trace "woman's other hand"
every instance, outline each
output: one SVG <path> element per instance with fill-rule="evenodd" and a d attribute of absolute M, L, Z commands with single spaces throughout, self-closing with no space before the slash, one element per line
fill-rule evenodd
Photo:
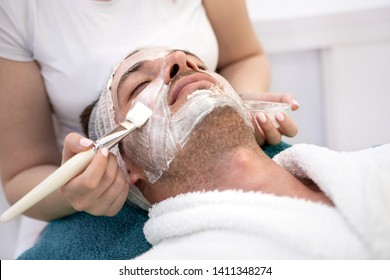
<path fill-rule="evenodd" d="M 298 130 L 297 126 L 294 122 L 289 116 L 282 112 L 275 114 L 275 119 L 279 126 L 278 128 L 275 127 L 271 120 L 266 114 L 262 113 L 255 115 L 251 115 L 253 124 L 255 129 L 256 138 L 259 145 L 262 145 L 266 143 L 273 145 L 277 144 L 282 140 L 282 136 L 293 137 L 297 134 Z M 273 102 L 277 102 L 286 103 L 290 105 L 292 111 L 298 110 L 299 106 L 298 102 L 294 99 L 292 95 L 287 93 L 246 93 L 241 95 L 242 99 L 247 100 L 255 100 Z"/>

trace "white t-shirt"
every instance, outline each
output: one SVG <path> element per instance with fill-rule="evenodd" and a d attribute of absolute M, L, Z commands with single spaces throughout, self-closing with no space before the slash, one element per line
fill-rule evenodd
<path fill-rule="evenodd" d="M 215 69 L 218 57 L 218 48 L 216 38 L 207 17 L 201 0 L 122 0 L 103 1 L 85 0 L 3 0 L 0 6 L 0 57 L 18 61 L 31 61 L 36 60 L 39 64 L 49 98 L 59 125 L 59 143 L 71 131 L 80 132 L 79 116 L 84 108 L 98 98 L 99 93 L 108 78 L 113 66 L 132 50 L 145 46 L 159 45 L 192 51 L 202 59 L 210 69 Z"/>

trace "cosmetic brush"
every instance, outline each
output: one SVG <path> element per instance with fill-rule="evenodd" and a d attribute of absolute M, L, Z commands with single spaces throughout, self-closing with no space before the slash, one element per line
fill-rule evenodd
<path fill-rule="evenodd" d="M 142 103 L 138 102 L 127 114 L 125 120 L 109 133 L 97 140 L 91 149 L 77 154 L 71 158 L 23 197 L 0 216 L 0 222 L 6 222 L 11 220 L 21 214 L 41 200 L 65 184 L 78 175 L 87 167 L 92 160 L 96 151 L 104 147 L 110 149 L 112 147 L 137 128 L 141 127 L 150 117 L 152 115 L 152 111 Z"/>

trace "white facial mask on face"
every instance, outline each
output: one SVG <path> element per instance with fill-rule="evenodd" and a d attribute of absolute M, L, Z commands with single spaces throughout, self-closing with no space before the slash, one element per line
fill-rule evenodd
<path fill-rule="evenodd" d="M 133 103 L 140 101 L 153 110 L 153 114 L 147 123 L 140 129 L 132 133 L 122 141 L 124 152 L 142 167 L 149 182 L 154 183 L 159 179 L 180 150 L 184 147 L 196 125 L 200 123 L 206 116 L 216 108 L 227 106 L 235 108 L 238 113 L 243 117 L 248 125 L 253 126 L 248 113 L 244 107 L 242 101 L 229 84 L 222 77 L 215 73 L 206 71 L 205 72 L 213 77 L 219 84 L 210 89 L 204 90 L 198 90 L 194 92 L 187 97 L 187 102 L 176 112 L 172 115 L 168 102 L 168 95 L 169 85 L 165 85 L 162 77 L 164 65 L 160 69 L 160 76 L 155 79 L 134 99 Z M 150 49 L 146 50 L 142 50 L 132 64 L 142 60 L 147 60 L 152 61 L 156 59 L 165 58 L 169 53 L 169 49 Z M 120 112 L 117 102 L 117 96 L 107 97 L 105 97 L 114 101 L 114 107 L 116 112 Z M 133 61 L 133 57 L 129 58 Z M 119 117 L 119 121 L 123 118 Z"/>

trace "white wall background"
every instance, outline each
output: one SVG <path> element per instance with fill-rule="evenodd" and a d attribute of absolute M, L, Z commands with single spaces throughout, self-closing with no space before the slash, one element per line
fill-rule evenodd
<path fill-rule="evenodd" d="M 270 58 L 273 76 L 271 91 L 290 91 L 297 99 L 301 106 L 300 110 L 291 114 L 299 128 L 298 136 L 292 139 L 283 139 L 291 144 L 303 142 L 326 146 L 333 149 L 346 151 L 362 149 L 374 145 L 390 142 L 390 130 L 387 121 L 390 117 L 390 81 L 389 77 L 390 69 L 390 0 L 265 0 L 247 0 L 248 9 L 256 32 Z"/>
<path fill-rule="evenodd" d="M 390 41 L 375 42 L 350 46 L 342 46 L 330 49 L 324 53 L 325 61 L 325 79 L 327 79 L 325 97 L 325 102 L 329 108 L 325 130 L 328 131 L 325 141 L 328 146 L 341 149 L 345 147 L 352 150 L 364 148 L 369 146 L 390 143 L 390 127 L 389 123 L 390 117 Z"/>
<path fill-rule="evenodd" d="M 364 11 L 376 8 L 388 7 L 390 3 L 390 0 L 246 0 L 249 13 L 252 20 L 257 21 L 276 20 L 292 18 L 317 17 L 317 16 L 330 15 L 341 13 L 346 13 L 360 11 Z"/>
<path fill-rule="evenodd" d="M 297 123 L 299 130 L 298 135 L 292 139 L 284 138 L 284 141 L 292 144 L 305 142 L 323 146 L 325 143 L 325 137 L 323 129 L 324 125 L 324 117 L 322 97 L 323 93 L 321 87 L 322 83 L 321 78 L 321 54 L 319 50 L 308 50 L 304 51 L 300 51 L 272 54 L 269 55 L 272 72 L 272 80 L 270 92 L 288 92 L 292 93 L 300 105 L 300 109 L 290 114 L 293 120 Z"/>

